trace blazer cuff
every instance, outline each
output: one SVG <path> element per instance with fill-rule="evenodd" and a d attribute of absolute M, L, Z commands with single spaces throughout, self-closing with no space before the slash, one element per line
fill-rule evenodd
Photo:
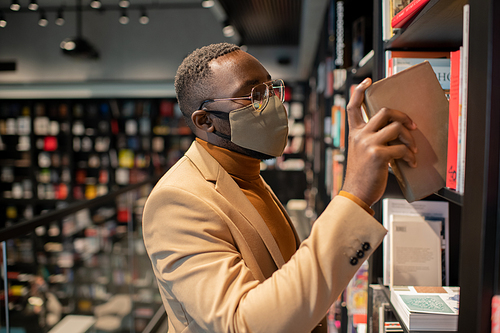
<path fill-rule="evenodd" d="M 374 216 L 374 210 L 370 208 L 368 204 L 367 204 L 356 196 L 348 192 L 344 191 L 341 191 L 337 194 L 339 195 L 347 198 L 359 205 L 361 207 L 368 213 L 372 216 Z"/>

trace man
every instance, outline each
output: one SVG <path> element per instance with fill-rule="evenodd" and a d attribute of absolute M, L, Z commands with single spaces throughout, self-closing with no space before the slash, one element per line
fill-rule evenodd
<path fill-rule="evenodd" d="M 262 332 L 266 333 L 291 332 L 309 332 L 315 328 L 363 262 L 381 242 L 386 231 L 372 216 L 369 206 L 380 199 L 386 185 L 389 160 L 402 157 L 411 165 L 415 164 L 415 145 L 410 132 L 417 127 L 406 115 L 394 110 L 382 110 L 367 124 L 362 120 L 361 107 L 364 91 L 371 83 L 366 79 L 356 90 L 348 107 L 350 137 L 347 171 L 342 194 L 335 197 L 314 224 L 309 237 L 300 244 L 297 236 L 283 207 L 259 175 L 259 160 L 281 155 L 287 140 L 286 112 L 282 103 L 283 84 L 280 80 L 272 81 L 270 75 L 256 59 L 233 44 L 214 44 L 196 50 L 186 58 L 178 69 L 175 85 L 179 105 L 197 138 L 185 155 L 165 174 L 152 191 L 144 208 L 143 221 L 144 240 L 150 257 L 169 320 L 169 332 Z M 398 139 L 404 144 L 387 146 L 387 142 Z"/>

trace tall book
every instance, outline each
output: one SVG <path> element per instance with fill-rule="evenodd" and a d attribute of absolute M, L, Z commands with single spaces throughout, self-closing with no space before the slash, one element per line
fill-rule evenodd
<path fill-rule="evenodd" d="M 464 192 L 465 182 L 465 172 L 466 146 L 467 124 L 467 111 L 468 107 L 467 103 L 468 97 L 467 98 L 468 90 L 468 69 L 469 47 L 469 13 L 470 11 L 468 3 L 463 8 L 463 44 L 461 50 L 460 80 L 459 109 L 459 126 L 457 152 L 457 192 L 462 193 Z"/>
<path fill-rule="evenodd" d="M 392 223 L 394 220 L 401 221 L 405 218 L 410 221 L 417 218 L 421 220 L 430 221 L 437 221 L 441 222 L 441 228 L 435 227 L 441 231 L 440 237 L 441 239 L 441 260 L 442 274 L 441 285 L 449 285 L 449 203 L 446 201 L 437 201 L 425 200 L 408 203 L 405 199 L 387 198 L 382 199 L 382 222 L 385 228 L 388 230 L 388 234 L 383 241 L 383 281 L 384 285 L 390 286 L 394 285 L 391 273 L 391 266 L 393 266 L 393 261 L 391 255 L 391 249 L 393 246 L 391 243 L 392 238 L 391 234 L 393 229 Z"/>
<path fill-rule="evenodd" d="M 405 6 L 395 14 L 391 21 L 392 28 L 402 28 L 412 20 L 424 7 L 430 0 L 411 0 L 411 2 Z M 398 2 L 408 2 L 408 0 L 400 0 Z M 398 0 L 394 0 L 393 1 L 397 2 Z"/>
<path fill-rule="evenodd" d="M 406 199 L 410 202 L 422 199 L 444 187 L 446 178 L 448 127 L 448 111 L 449 105 L 438 80 L 429 62 L 425 61 L 384 79 L 374 83 L 365 91 L 364 108 L 368 118 L 372 118 L 381 108 L 388 108 L 398 110 L 408 115 L 417 125 L 417 129 L 412 132 L 418 151 L 416 155 L 417 168 L 411 168 L 406 161 L 399 159 L 391 162 L 391 166 Z M 389 144 L 402 144 L 397 139 Z"/>
<path fill-rule="evenodd" d="M 390 244 L 390 252 L 391 260 L 390 269 L 391 281 L 390 288 L 394 285 L 435 286 L 442 286 L 442 241 L 441 236 L 443 224 L 442 221 L 430 219 L 421 216 L 393 215 L 391 217 Z"/>
<path fill-rule="evenodd" d="M 455 190 L 456 188 L 457 174 L 457 148 L 458 142 L 459 120 L 459 110 L 460 104 L 459 100 L 460 84 L 460 50 L 451 52 L 450 60 L 451 64 L 450 73 L 450 87 L 449 110 L 448 141 L 446 187 Z"/>

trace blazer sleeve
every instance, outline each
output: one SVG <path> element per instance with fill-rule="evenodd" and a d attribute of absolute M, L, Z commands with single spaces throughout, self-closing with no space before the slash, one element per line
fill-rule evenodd
<path fill-rule="evenodd" d="M 291 260 L 262 283 L 255 279 L 243 260 L 229 229 L 226 215 L 222 214 L 217 208 L 185 189 L 165 187 L 158 190 L 148 199 L 143 216 L 143 234 L 147 250 L 152 262 L 166 308 L 174 311 L 178 320 L 190 328 L 188 332 L 288 332 L 310 332 L 325 315 L 328 309 L 347 285 L 361 264 L 381 242 L 387 230 L 363 209 L 345 197 L 336 196 L 314 224 L 310 235 L 302 244 Z M 360 249 L 364 254 L 359 257 Z"/>

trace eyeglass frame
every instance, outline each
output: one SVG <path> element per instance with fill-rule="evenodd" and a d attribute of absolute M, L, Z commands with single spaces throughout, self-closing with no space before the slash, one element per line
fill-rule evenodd
<path fill-rule="evenodd" d="M 248 100 L 252 101 L 252 97 L 255 87 L 256 87 L 262 84 L 265 84 L 267 88 L 268 92 L 272 90 L 272 94 L 275 94 L 274 89 L 275 85 L 271 85 L 271 89 L 269 89 L 269 85 L 274 82 L 278 81 L 282 84 L 278 87 L 282 87 L 283 92 L 281 95 L 280 99 L 283 103 L 285 99 L 285 85 L 283 80 L 281 79 L 276 79 L 274 80 L 273 80 L 261 83 L 253 87 L 249 96 L 241 97 L 226 98 L 208 99 L 203 101 L 200 105 L 199 110 L 202 110 L 203 105 L 207 103 L 218 102 L 216 101 L 233 100 Z M 266 107 L 269 100 L 270 94 L 268 93 L 267 99 L 264 106 L 260 109 L 255 108 L 254 103 L 251 103 L 251 104 L 255 111 L 260 111 Z"/>

